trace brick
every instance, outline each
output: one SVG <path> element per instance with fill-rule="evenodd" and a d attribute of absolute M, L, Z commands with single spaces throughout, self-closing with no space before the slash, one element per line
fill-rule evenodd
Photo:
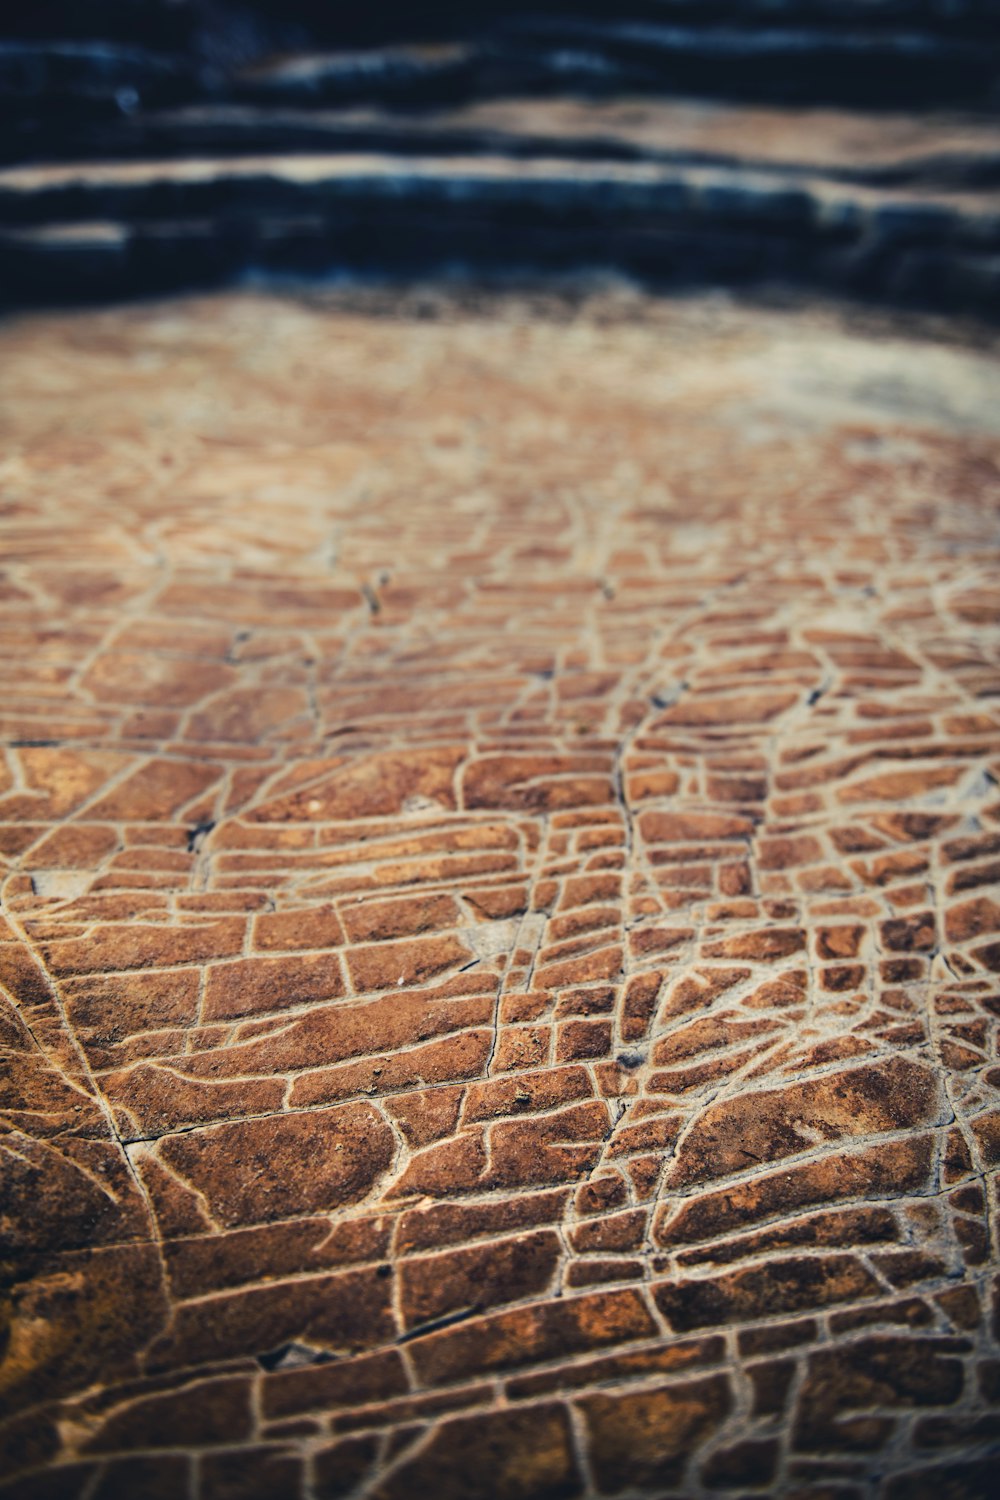
<path fill-rule="evenodd" d="M 476 1238 L 499 1235 L 513 1230 L 556 1223 L 562 1219 L 569 1192 L 565 1187 L 555 1191 L 541 1192 L 509 1198 L 498 1197 L 472 1204 L 436 1204 L 426 1208 L 409 1210 L 401 1216 L 396 1234 L 396 1248 L 402 1254 L 463 1243 Z"/>
<path fill-rule="evenodd" d="M 104 1466 L 91 1492 L 102 1500 L 127 1500 L 136 1493 L 154 1500 L 169 1500 L 179 1493 L 185 1493 L 188 1487 L 191 1462 L 187 1457 L 178 1455 L 158 1455 L 154 1457 L 137 1457 L 114 1460 Z"/>
<path fill-rule="evenodd" d="M 268 1500 L 277 1493 L 293 1496 L 299 1493 L 303 1477 L 301 1457 L 293 1451 L 276 1446 L 262 1446 L 248 1446 L 236 1451 L 208 1453 L 200 1459 L 200 1477 L 203 1490 L 221 1500 Z"/>
<path fill-rule="evenodd" d="M 581 1021 L 564 1022 L 558 1029 L 556 1044 L 556 1058 L 559 1062 L 606 1057 L 610 1054 L 612 1044 L 611 1023 L 602 1021 Z"/>
<path fill-rule="evenodd" d="M 640 816 L 639 827 L 643 837 L 650 843 L 699 843 L 748 838 L 753 832 L 753 820 L 735 815 L 711 813 L 670 813 L 649 811 Z"/>
<path fill-rule="evenodd" d="M 460 1033 L 404 1051 L 315 1070 L 296 1078 L 288 1098 L 289 1106 L 297 1108 L 332 1102 L 360 1092 L 371 1093 L 378 1090 L 391 1094 L 394 1089 L 445 1083 L 455 1080 L 478 1077 L 485 1069 L 493 1046 L 494 1034 L 488 1028 Z M 426 1139 L 436 1139 L 433 1129 Z M 436 1134 L 451 1133 L 445 1129 Z"/>
<path fill-rule="evenodd" d="M 841 802 L 882 801 L 896 802 L 923 796 L 932 796 L 937 788 L 951 786 L 965 773 L 962 766 L 928 766 L 903 771 L 882 773 L 868 777 L 838 791 L 838 798 Z"/>
<path fill-rule="evenodd" d="M 163 967 L 234 957 L 240 953 L 244 942 L 245 923 L 243 918 L 224 918 L 212 923 L 171 927 L 139 924 L 131 925 L 109 923 L 87 938 L 71 938 L 48 943 L 44 949 L 49 969 L 58 976 Z"/>
<path fill-rule="evenodd" d="M 424 982 L 452 968 L 464 965 L 473 957 L 469 950 L 458 938 L 450 935 L 415 939 L 411 941 L 382 943 L 368 947 L 351 948 L 347 956 L 347 967 L 354 987 L 359 993 Z"/>
<path fill-rule="evenodd" d="M 711 1489 L 727 1489 L 758 1488 L 769 1485 L 774 1479 L 780 1452 L 779 1442 L 776 1438 L 746 1439 L 726 1448 L 717 1449 L 702 1468 L 702 1482 Z"/>
<path fill-rule="evenodd" d="M 587 1170 L 596 1162 L 609 1125 L 608 1108 L 602 1101 L 575 1104 L 536 1119 L 500 1121 L 490 1131 L 490 1185 L 507 1188 L 554 1184 Z"/>
<path fill-rule="evenodd" d="M 745 934 L 714 943 L 706 943 L 701 946 L 704 957 L 716 957 L 767 962 L 789 956 L 802 950 L 805 946 L 804 935 L 799 929 L 773 929 Z"/>
<path fill-rule="evenodd" d="M 679 1341 L 673 1340 L 640 1350 L 613 1353 L 538 1373 L 517 1376 L 508 1380 L 506 1387 L 510 1399 L 528 1399 L 553 1392 L 601 1386 L 605 1383 L 674 1375 L 679 1372 L 720 1365 L 725 1355 L 725 1342 L 720 1336 L 710 1336 Z M 618 1292 L 602 1294 L 607 1297 L 624 1295 Z"/>
<path fill-rule="evenodd" d="M 388 1252 L 390 1228 L 388 1221 L 366 1218 L 342 1221 L 333 1229 L 325 1216 L 237 1229 L 223 1235 L 212 1233 L 189 1237 L 173 1237 L 165 1242 L 163 1254 L 172 1293 L 182 1299 L 252 1283 L 261 1277 L 275 1278 L 366 1262 L 381 1261 Z"/>
<path fill-rule="evenodd" d="M 357 819 L 399 814 L 409 798 L 424 797 L 446 808 L 454 808 L 453 775 L 463 756 L 459 749 L 421 749 L 403 753 L 387 752 L 300 763 L 288 780 L 300 783 L 283 791 L 279 785 L 269 799 L 257 804 L 247 816 L 255 823 L 326 822 L 338 819 Z"/>
<path fill-rule="evenodd" d="M 315 1452 L 312 1457 L 312 1488 L 317 1500 L 346 1500 L 375 1465 L 379 1450 L 379 1440 L 373 1433 L 357 1437 L 346 1438 Z"/>
<path fill-rule="evenodd" d="M 950 942 L 965 942 L 982 934 L 1000 931 L 1000 904 L 985 896 L 949 907 L 945 920 L 945 934 Z"/>
<path fill-rule="evenodd" d="M 933 911 L 923 911 L 904 918 L 893 919 L 882 923 L 880 929 L 882 946 L 890 951 L 900 952 L 925 951 L 934 947 L 937 940 L 936 920 Z"/>
<path fill-rule="evenodd" d="M 533 1073 L 521 1073 L 515 1078 L 499 1078 L 472 1084 L 466 1092 L 462 1116 L 467 1123 L 503 1116 L 533 1113 L 593 1096 L 593 1086 L 585 1069 L 579 1066 L 564 1066 Z"/>
<path fill-rule="evenodd" d="M 348 1359 L 267 1374 L 262 1384 L 261 1395 L 262 1409 L 266 1418 L 273 1419 L 311 1411 L 329 1411 L 337 1408 L 386 1400 L 406 1393 L 410 1386 L 399 1350 L 389 1350 Z"/>
<path fill-rule="evenodd" d="M 422 1380 L 430 1384 L 444 1383 L 478 1373 L 507 1371 L 559 1357 L 631 1342 L 654 1335 L 657 1328 L 639 1296 L 632 1288 L 609 1292 L 599 1292 L 499 1313 L 423 1336 L 410 1346 L 411 1356 Z"/>
<path fill-rule="evenodd" d="M 797 694 L 775 692 L 715 698 L 689 696 L 663 713 L 656 725 L 715 728 L 730 728 L 771 722 L 797 702 Z"/>

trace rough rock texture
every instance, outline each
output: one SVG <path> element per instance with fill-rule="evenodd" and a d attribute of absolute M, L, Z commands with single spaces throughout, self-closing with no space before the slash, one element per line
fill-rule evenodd
<path fill-rule="evenodd" d="M 942 325 L 915 330 L 709 300 L 659 305 L 622 290 L 581 303 L 369 294 L 302 301 L 243 296 L 7 323 L 0 332 L 4 569 L 0 591 L 4 1207 L 3 1496 L 34 1500 L 477 1497 L 502 1500 L 774 1494 L 812 1500 L 990 1495 L 1000 1443 L 996 1169 L 1000 1156 L 1000 756 L 997 511 L 1000 453 L 995 349 Z"/>

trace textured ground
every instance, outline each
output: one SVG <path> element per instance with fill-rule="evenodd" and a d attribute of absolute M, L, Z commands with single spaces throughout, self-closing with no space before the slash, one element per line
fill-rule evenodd
<path fill-rule="evenodd" d="M 911 334 L 813 312 L 740 309 L 709 300 L 656 305 L 616 292 L 577 308 L 499 298 L 451 307 L 438 296 L 300 302 L 247 295 L 8 323 L 0 332 L 3 528 L 0 832 L 2 851 L 8 1313 L 4 1495 L 43 1500 L 328 1500 L 335 1496 L 504 1500 L 768 1494 L 823 1500 L 986 1497 L 1000 1444 L 995 1164 L 1000 1160 L 999 430 L 996 349 L 940 327 Z"/>

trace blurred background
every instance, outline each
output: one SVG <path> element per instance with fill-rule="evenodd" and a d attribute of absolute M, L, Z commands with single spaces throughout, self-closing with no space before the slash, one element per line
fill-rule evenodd
<path fill-rule="evenodd" d="M 1000 0 L 579 0 L 532 4 L 307 0 L 37 0 L 0 23 L 0 286 L 8 304 L 78 301 L 265 278 L 468 273 L 495 276 L 616 269 L 658 285 L 757 284 L 820 287 L 893 302 L 993 313 L 1000 304 Z"/>

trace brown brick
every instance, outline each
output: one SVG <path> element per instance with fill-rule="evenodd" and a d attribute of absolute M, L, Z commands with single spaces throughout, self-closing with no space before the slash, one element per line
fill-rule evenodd
<path fill-rule="evenodd" d="M 449 896 L 435 895 L 397 898 L 387 901 L 367 901 L 346 904 L 343 911 L 344 923 L 351 941 L 361 943 L 413 936 L 458 925 L 462 919 L 457 903 Z"/>
<path fill-rule="evenodd" d="M 379 1439 L 374 1433 L 345 1438 L 312 1454 L 312 1491 L 316 1500 L 343 1500 L 358 1488 L 359 1484 L 375 1465 L 379 1451 Z"/>
<path fill-rule="evenodd" d="M 222 1235 L 214 1233 L 168 1239 L 163 1251 L 172 1294 L 181 1300 L 250 1283 L 265 1277 L 270 1279 L 382 1259 L 389 1249 L 390 1221 L 371 1218 L 342 1221 L 332 1230 L 327 1216 L 237 1229 Z"/>
<path fill-rule="evenodd" d="M 681 813 L 649 811 L 640 816 L 639 825 L 643 838 L 650 843 L 700 843 L 747 838 L 752 834 L 754 825 L 751 819 L 729 814 L 685 812 Z"/>
<path fill-rule="evenodd" d="M 58 976 L 163 967 L 234 957 L 240 953 L 244 942 L 245 920 L 240 918 L 222 918 L 212 923 L 169 927 L 136 923 L 132 925 L 108 923 L 86 938 L 73 938 L 47 943 L 44 950 L 49 969 Z"/>
<path fill-rule="evenodd" d="M 675 1209 L 665 1203 L 657 1212 L 654 1232 L 658 1243 L 666 1247 L 708 1239 L 746 1227 L 757 1220 L 788 1213 L 808 1205 L 833 1201 L 849 1193 L 860 1196 L 919 1190 L 928 1181 L 932 1164 L 932 1136 L 920 1133 L 902 1141 L 893 1141 L 768 1173 L 756 1173 L 749 1181 L 691 1198 Z"/>
<path fill-rule="evenodd" d="M 202 1456 L 200 1463 L 201 1486 L 205 1492 L 220 1500 L 271 1500 L 278 1494 L 292 1497 L 299 1494 L 303 1476 L 301 1458 L 293 1451 L 276 1446 L 262 1445 L 225 1452 L 216 1452 Z"/>
<path fill-rule="evenodd" d="M 490 1129 L 490 1184 L 506 1188 L 556 1184 L 589 1169 L 596 1161 L 609 1124 L 608 1108 L 603 1102 L 593 1101 L 573 1105 L 537 1119 L 500 1121 Z"/>
<path fill-rule="evenodd" d="M 985 933 L 1000 931 L 1000 904 L 986 897 L 981 897 L 950 907 L 946 915 L 945 930 L 948 940 L 954 942 L 964 942 Z"/>
<path fill-rule="evenodd" d="M 825 856 L 822 846 L 816 838 L 808 835 L 761 838 L 757 844 L 756 857 L 759 867 L 764 870 L 785 870 L 821 862 Z"/>
<path fill-rule="evenodd" d="M 780 1452 L 779 1441 L 775 1438 L 745 1439 L 726 1448 L 716 1449 L 702 1468 L 702 1482 L 711 1489 L 730 1489 L 759 1488 L 769 1485 L 774 1479 Z"/>
<path fill-rule="evenodd" d="M 880 927 L 881 941 L 884 948 L 897 952 L 925 951 L 934 947 L 937 940 L 935 914 L 931 911 L 923 911 L 904 918 L 893 919 L 882 923 Z"/>
<path fill-rule="evenodd" d="M 702 944 L 703 956 L 766 962 L 785 957 L 803 950 L 805 945 L 804 934 L 798 929 L 771 928 L 726 939 L 719 942 Z"/>
<path fill-rule="evenodd" d="M 451 935 L 413 939 L 409 941 L 383 943 L 367 947 L 351 948 L 347 955 L 347 965 L 353 985 L 359 993 L 423 982 L 454 967 L 464 965 L 473 956 L 457 938 Z"/>
<path fill-rule="evenodd" d="M 605 1057 L 610 1054 L 612 1043 L 611 1022 L 581 1020 L 566 1022 L 558 1028 L 556 1043 L 556 1059 L 561 1062 Z"/>
<path fill-rule="evenodd" d="M 262 1411 L 268 1420 L 309 1411 L 328 1411 L 336 1408 L 387 1400 L 406 1393 L 409 1387 L 404 1364 L 398 1349 L 296 1369 L 274 1371 L 264 1378 L 261 1391 Z"/>
<path fill-rule="evenodd" d="M 467 1031 L 397 1053 L 383 1054 L 329 1068 L 321 1068 L 300 1076 L 294 1082 L 288 1100 L 290 1107 L 297 1108 L 333 1102 L 357 1093 L 390 1092 L 396 1089 L 477 1077 L 484 1071 L 492 1049 L 495 1034 L 489 1029 Z"/>
<path fill-rule="evenodd" d="M 464 1243 L 470 1240 L 558 1222 L 562 1218 L 569 1193 L 568 1186 L 556 1190 L 511 1197 L 498 1197 L 472 1204 L 435 1204 L 427 1208 L 412 1209 L 402 1215 L 396 1235 L 396 1249 L 401 1254 Z"/>
<path fill-rule="evenodd" d="M 412 748 L 405 752 L 384 752 L 300 763 L 286 779 L 291 783 L 286 791 L 278 785 L 270 799 L 257 805 L 247 816 L 254 823 L 319 822 L 340 819 L 358 819 L 398 814 L 409 797 L 428 797 L 445 808 L 454 808 L 453 774 L 463 755 L 459 749 Z"/>
<path fill-rule="evenodd" d="M 548 811 L 611 803 L 614 799 L 609 760 L 604 756 L 582 755 L 532 755 L 504 756 L 496 755 L 473 761 L 466 766 L 463 776 L 464 805 L 469 808 L 504 808 L 529 811 Z"/>
<path fill-rule="evenodd" d="M 866 929 L 859 925 L 844 925 L 821 928 L 818 932 L 816 939 L 816 953 L 822 959 L 844 959 L 858 956 Z"/>

